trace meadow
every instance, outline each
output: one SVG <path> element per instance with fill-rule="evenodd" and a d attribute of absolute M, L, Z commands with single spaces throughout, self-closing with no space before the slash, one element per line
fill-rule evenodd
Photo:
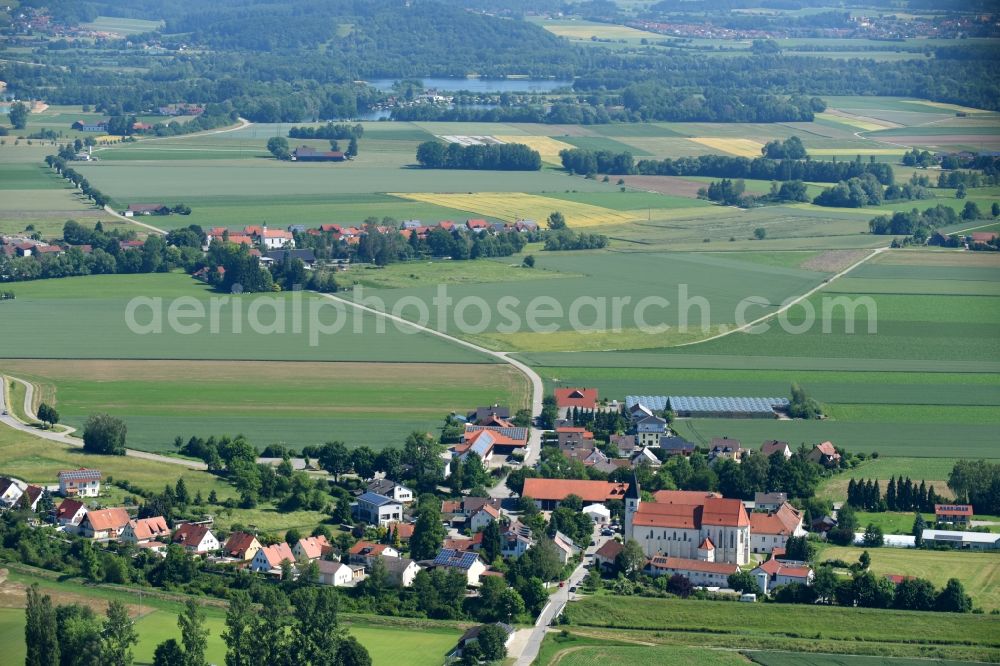
<path fill-rule="evenodd" d="M 745 653 L 753 662 L 765 666 L 958 666 L 968 662 L 963 662 L 944 659 L 927 659 L 923 658 L 915 659 L 861 656 L 855 655 L 818 655 L 799 653 L 754 651 Z"/>
<path fill-rule="evenodd" d="M 8 637 L 12 640 L 5 642 L 11 663 L 18 663 L 24 659 L 24 587 L 31 583 L 38 583 L 43 593 L 51 595 L 54 603 L 78 602 L 88 604 L 101 613 L 109 600 L 116 599 L 126 602 L 135 620 L 140 639 L 134 650 L 136 664 L 152 664 L 156 645 L 170 638 L 181 639 L 176 617 L 182 609 L 181 603 L 144 595 L 141 607 L 135 592 L 108 588 L 95 588 L 72 582 L 61 582 L 20 573 L 12 573 L 6 582 L 0 584 L 6 594 L 0 613 L 0 638 Z M 456 624 L 430 621 L 403 621 L 395 623 L 390 619 L 341 614 L 339 618 L 341 625 L 369 651 L 374 666 L 393 666 L 402 660 L 415 666 L 437 666 L 454 645 L 462 631 Z M 206 656 L 209 663 L 221 664 L 225 662 L 226 645 L 222 638 L 225 627 L 225 610 L 222 604 L 213 600 L 203 607 L 209 632 Z"/>
<path fill-rule="evenodd" d="M 570 605 L 566 612 L 570 629 L 595 638 L 609 637 L 621 641 L 642 641 L 654 644 L 689 645 L 746 650 L 783 650 L 826 653 L 959 659 L 994 661 L 1000 658 L 995 637 L 998 618 L 987 615 L 966 615 L 816 606 L 796 606 L 792 608 L 777 604 L 744 604 L 729 602 L 597 595 Z M 710 628 L 706 628 L 706 618 L 712 618 Z M 790 610 L 794 613 L 794 622 L 789 622 Z"/>
<path fill-rule="evenodd" d="M 134 448 L 162 452 L 172 452 L 174 438 L 242 433 L 259 448 L 280 442 L 297 448 L 333 440 L 374 447 L 400 446 L 411 431 L 435 431 L 450 411 L 462 413 L 478 405 L 503 403 L 515 409 L 528 404 L 527 384 L 519 372 L 507 364 L 486 365 L 406 363 L 352 363 L 240 361 L 170 361 L 136 360 L 58 361 L 36 360 L 28 361 L 0 361 L 0 369 L 40 386 L 40 398 L 59 409 L 62 423 L 81 429 L 89 414 L 105 412 L 124 418 L 129 429 L 128 444 Z"/>
<path fill-rule="evenodd" d="M 938 587 L 943 587 L 950 578 L 958 578 L 963 584 L 967 593 L 973 598 L 974 606 L 989 611 L 1000 608 L 1000 559 L 994 553 L 944 550 L 938 551 L 892 548 L 882 548 L 868 549 L 871 560 L 871 572 L 880 575 L 896 574 L 915 576 L 929 580 Z M 817 561 L 830 560 L 856 561 L 864 549 L 856 547 L 842 547 L 829 545 L 822 548 L 817 557 Z"/>

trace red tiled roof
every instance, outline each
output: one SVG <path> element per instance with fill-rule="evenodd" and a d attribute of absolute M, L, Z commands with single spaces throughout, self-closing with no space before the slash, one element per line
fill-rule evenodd
<path fill-rule="evenodd" d="M 186 547 L 194 548 L 198 547 L 205 536 L 211 530 L 205 525 L 201 524 L 185 523 L 178 528 L 173 537 L 173 542 L 180 544 Z"/>
<path fill-rule="evenodd" d="M 349 554 L 354 555 L 359 555 L 363 554 L 368 555 L 381 555 L 389 546 L 385 544 L 379 544 L 361 540 L 354 544 L 349 551 Z"/>
<path fill-rule="evenodd" d="M 799 513 L 790 505 L 785 502 L 777 511 L 768 513 L 754 512 L 749 515 L 751 530 L 753 534 L 763 534 L 787 536 L 792 536 L 799 525 L 801 520 Z"/>
<path fill-rule="evenodd" d="M 776 440 L 770 440 L 764 442 L 761 447 L 761 452 L 765 455 L 770 456 L 775 453 L 784 451 L 788 447 L 788 443 Z"/>
<path fill-rule="evenodd" d="M 622 499 L 628 487 L 628 483 L 617 483 L 589 480 L 576 480 L 529 478 L 525 480 L 522 496 L 529 496 L 536 500 L 543 500 L 560 501 L 571 495 L 577 495 L 585 502 L 602 502 L 613 499 Z"/>
<path fill-rule="evenodd" d="M 831 442 L 827 441 L 820 444 L 816 445 L 816 449 L 817 449 L 823 454 L 830 457 L 835 457 L 839 456 L 834 446 Z"/>
<path fill-rule="evenodd" d="M 412 537 L 415 525 L 411 523 L 394 523 L 391 527 L 395 529 L 398 537 L 401 541 L 407 541 Z"/>
<path fill-rule="evenodd" d="M 969 517 L 973 516 L 973 506 L 971 505 L 943 504 L 935 504 L 935 515 L 962 516 Z"/>
<path fill-rule="evenodd" d="M 554 392 L 556 399 L 558 408 L 573 407 L 577 407 L 585 409 L 595 409 L 598 397 L 598 390 L 595 388 L 590 389 L 584 388 L 557 388 Z"/>
<path fill-rule="evenodd" d="M 679 571 L 691 571 L 704 573 L 727 574 L 732 574 L 739 570 L 739 565 L 722 562 L 710 562 L 699 560 L 683 558 L 660 556 L 655 556 L 648 561 L 648 567 L 656 569 L 665 569 Z"/>
<path fill-rule="evenodd" d="M 749 525 L 749 517 L 743 504 L 739 499 L 709 498 L 705 503 L 702 518 L 702 524 L 722 526 L 736 526 L 741 527 Z"/>
<path fill-rule="evenodd" d="M 607 560 L 614 560 L 623 549 L 623 545 L 619 542 L 613 539 L 608 541 L 595 552 L 595 556 L 597 556 Z"/>
<path fill-rule="evenodd" d="M 698 505 L 702 504 L 709 498 L 719 498 L 722 496 L 714 492 L 702 491 L 661 490 L 653 494 L 654 500 L 657 504 L 667 504 Z"/>
<path fill-rule="evenodd" d="M 307 558 L 312 559 L 320 558 L 326 552 L 332 548 L 324 535 L 319 535 L 314 537 L 302 538 L 298 543 Z"/>
<path fill-rule="evenodd" d="M 72 499 L 64 499 L 59 505 L 56 510 L 56 520 L 65 518 L 68 519 L 74 517 L 79 510 L 85 506 L 82 502 Z"/>
<path fill-rule="evenodd" d="M 108 508 L 100 510 L 89 511 L 85 519 L 95 531 L 103 531 L 113 529 L 120 529 L 129 523 L 130 519 L 127 511 L 123 508 Z"/>
<path fill-rule="evenodd" d="M 148 518 L 136 520 L 131 522 L 132 528 L 137 539 L 150 539 L 168 533 L 169 529 L 164 516 L 157 516 Z"/>
<path fill-rule="evenodd" d="M 806 566 L 791 566 L 773 558 L 758 566 L 757 568 L 771 576 L 779 575 L 788 577 L 807 578 L 812 569 Z"/>
<path fill-rule="evenodd" d="M 272 568 L 280 567 L 282 561 L 287 560 L 290 562 L 295 562 L 295 557 L 287 543 L 281 541 L 280 543 L 262 548 L 259 552 L 263 552 L 265 557 Z"/>
<path fill-rule="evenodd" d="M 225 544 L 224 549 L 225 554 L 232 556 L 243 556 L 253 543 L 256 538 L 254 535 L 243 532 L 235 532 L 229 536 Z"/>
<path fill-rule="evenodd" d="M 637 527 L 652 527 L 686 529 L 700 529 L 701 521 L 701 505 L 694 505 L 662 504 L 643 502 L 633 516 L 633 524 Z"/>
<path fill-rule="evenodd" d="M 699 549 L 709 550 L 713 550 L 716 548 L 710 538 L 706 536 L 702 543 L 699 545 Z"/>

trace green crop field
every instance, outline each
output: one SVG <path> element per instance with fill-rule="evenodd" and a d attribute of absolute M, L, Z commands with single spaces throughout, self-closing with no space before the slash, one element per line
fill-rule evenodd
<path fill-rule="evenodd" d="M 749 661 L 740 654 L 735 652 L 692 648 L 683 648 L 660 646 L 655 647 L 634 645 L 632 646 L 598 646 L 575 648 L 569 648 L 564 652 L 556 654 L 556 659 L 545 663 L 563 666 L 631 666 L 635 664 L 642 664 L 650 666 L 687 666 L 691 664 L 710 666 L 733 666 L 746 665 Z"/>
<path fill-rule="evenodd" d="M 801 653 L 753 651 L 745 653 L 753 662 L 765 666 L 959 666 L 968 662 L 962 662 L 943 659 L 914 659 L 849 655 L 816 655 Z"/>
<path fill-rule="evenodd" d="M 17 283 L 17 300 L 2 302 L 4 316 L 0 318 L 0 358 L 105 358 L 304 361 L 347 361 L 489 363 L 492 359 L 435 337 L 405 330 L 392 324 L 384 325 L 372 315 L 357 315 L 345 305 L 342 317 L 329 303 L 322 305 L 319 296 L 307 295 L 301 298 L 301 333 L 296 328 L 295 302 L 299 297 L 293 294 L 249 295 L 236 298 L 217 293 L 186 275 L 176 273 L 128 276 L 108 275 Z M 186 334 L 170 326 L 168 307 L 182 296 L 192 309 L 204 308 L 200 332 Z M 135 298 L 145 299 L 135 312 L 135 323 L 153 326 L 155 313 L 161 313 L 162 333 L 153 328 L 135 333 L 126 322 L 127 305 Z M 319 326 L 310 326 L 310 308 L 327 331 L 342 323 L 341 331 L 323 335 Z M 212 307 L 217 307 L 216 325 L 212 325 Z M 316 331 L 315 345 L 311 344 L 310 330 Z"/>
<path fill-rule="evenodd" d="M 820 606 L 786 606 L 778 604 L 743 604 L 730 602 L 612 596 L 603 594 L 572 604 L 564 611 L 572 631 L 579 631 L 588 637 L 662 644 L 739 649 L 785 650 L 824 653 L 919 657 L 993 661 L 1000 657 L 995 637 L 999 620 L 996 616 L 931 613 Z"/>
<path fill-rule="evenodd" d="M 412 430 L 434 431 L 450 411 L 463 412 L 478 405 L 501 403 L 516 409 L 528 403 L 527 383 L 517 370 L 507 364 L 295 363 L 212 361 L 53 361 L 0 361 L 2 370 L 40 385 L 46 401 L 58 408 L 63 423 L 80 428 L 91 413 L 106 412 L 122 417 L 129 427 L 129 446 L 152 451 L 172 451 L 174 438 L 243 433 L 258 447 L 281 442 L 297 448 L 336 440 L 380 448 L 391 445 L 400 446 Z"/>
<path fill-rule="evenodd" d="M 892 548 L 869 549 L 872 572 L 882 575 L 894 574 L 915 576 L 927 579 L 940 588 L 951 578 L 958 578 L 963 584 L 967 593 L 973 598 L 974 605 L 988 611 L 1000 608 L 1000 560 L 995 553 L 943 550 L 938 551 Z M 817 561 L 830 560 L 856 561 L 864 549 L 855 547 L 840 547 L 831 545 L 823 548 L 817 556 Z"/>

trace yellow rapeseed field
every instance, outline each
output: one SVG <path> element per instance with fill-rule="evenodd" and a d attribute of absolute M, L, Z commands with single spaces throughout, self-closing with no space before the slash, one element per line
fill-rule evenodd
<path fill-rule="evenodd" d="M 426 193 L 390 193 L 394 196 L 459 210 L 511 222 L 521 219 L 534 220 L 542 226 L 551 212 L 558 211 L 563 214 L 568 225 L 573 229 L 628 223 L 640 218 L 632 211 L 622 212 L 602 207 L 525 193 L 497 192 L 483 192 L 472 194 Z"/>
<path fill-rule="evenodd" d="M 759 142 L 747 139 L 741 139 L 710 137 L 701 137 L 697 138 L 690 138 L 689 140 L 708 147 L 742 157 L 746 157 L 750 158 L 761 157 L 762 153 L 763 144 Z"/>
<path fill-rule="evenodd" d="M 575 146 L 547 136 L 527 136 L 495 135 L 494 138 L 505 143 L 517 143 L 526 145 L 539 153 L 542 160 L 546 162 L 555 163 L 561 163 L 559 152 L 566 149 L 574 149 Z"/>

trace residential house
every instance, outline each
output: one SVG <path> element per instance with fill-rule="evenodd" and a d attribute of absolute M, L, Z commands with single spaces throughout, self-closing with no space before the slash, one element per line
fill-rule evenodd
<path fill-rule="evenodd" d="M 354 581 L 354 571 L 348 564 L 338 561 L 331 561 L 319 560 L 317 564 L 319 572 L 319 584 L 341 587 L 351 585 Z"/>
<path fill-rule="evenodd" d="M 639 445 L 645 447 L 654 446 L 658 446 L 661 438 L 668 434 L 667 421 L 662 418 L 654 415 L 652 416 L 647 416 L 635 422 L 635 426 L 636 434 Z"/>
<path fill-rule="evenodd" d="M 415 527 L 415 523 L 394 523 L 389 527 L 390 531 L 395 533 L 395 537 L 399 539 L 400 542 L 407 544 L 413 535 Z"/>
<path fill-rule="evenodd" d="M 309 269 L 315 265 L 317 260 L 314 252 L 312 248 L 298 249 L 283 248 L 268 251 L 261 256 L 261 264 L 268 265 L 275 263 L 280 263 L 297 259 L 303 262 L 304 266 Z M 239 242 L 243 244 L 251 244 L 249 243 L 243 243 L 243 239 L 250 240 L 247 236 L 240 237 L 236 236 L 237 240 L 234 240 L 234 236 L 229 237 L 230 242 Z M 285 237 L 282 241 L 288 241 Z"/>
<path fill-rule="evenodd" d="M 502 540 L 501 553 L 503 557 L 512 558 L 518 558 L 534 545 L 535 541 L 532 537 L 531 529 L 514 519 L 502 532 Z"/>
<path fill-rule="evenodd" d="M 485 503 L 481 508 L 470 515 L 468 521 L 469 528 L 473 532 L 478 532 L 484 529 L 488 525 L 499 520 L 501 516 L 500 511 L 489 503 Z"/>
<path fill-rule="evenodd" d="M 765 455 L 769 457 L 776 454 L 780 453 L 784 458 L 789 459 L 792 455 L 792 451 L 787 442 L 784 442 L 776 440 L 768 440 L 763 443 L 760 450 Z"/>
<path fill-rule="evenodd" d="M 60 471 L 57 475 L 59 486 L 59 494 L 66 497 L 74 496 L 89 497 L 97 497 L 100 493 L 102 473 L 98 470 L 81 468 L 76 470 Z"/>
<path fill-rule="evenodd" d="M 593 410 L 597 408 L 598 393 L 598 389 L 594 388 L 558 388 L 554 390 L 558 410 L 565 410 L 575 407 L 586 410 Z"/>
<path fill-rule="evenodd" d="M 742 447 L 740 440 L 725 438 L 713 438 L 708 458 L 710 462 L 715 462 L 721 460 L 731 460 L 738 464 L 741 463 L 744 457 L 749 454 L 749 450 Z"/>
<path fill-rule="evenodd" d="M 376 479 L 371 481 L 367 485 L 367 491 L 373 493 L 388 497 L 404 504 L 410 504 L 413 500 L 413 492 L 408 488 L 389 479 Z"/>
<path fill-rule="evenodd" d="M 292 548 L 292 551 L 297 560 L 305 559 L 310 560 L 316 560 L 320 559 L 325 555 L 332 552 L 333 548 L 324 535 L 319 535 L 300 539 Z"/>
<path fill-rule="evenodd" d="M 694 452 L 695 448 L 694 444 L 676 435 L 670 435 L 659 438 L 659 448 L 664 451 L 667 455 L 678 455 L 689 456 Z"/>
<path fill-rule="evenodd" d="M 133 520 L 123 529 L 120 539 L 124 542 L 135 544 L 142 544 L 151 542 L 170 535 L 170 531 L 164 516 L 157 516 L 148 518 Z"/>
<path fill-rule="evenodd" d="M 98 510 L 88 511 L 80 523 L 78 532 L 82 537 L 97 540 L 117 540 L 130 521 L 129 513 L 123 508 L 109 508 Z"/>
<path fill-rule="evenodd" d="M 466 424 L 463 436 L 463 441 L 453 446 L 450 451 L 451 455 L 463 460 L 471 453 L 476 453 L 485 465 L 489 465 L 494 454 L 506 456 L 516 452 L 522 452 L 526 450 L 529 436 L 527 428 L 510 426 L 511 427 L 485 426 Z"/>
<path fill-rule="evenodd" d="M 489 223 L 483 219 L 468 219 L 466 222 L 466 226 L 469 231 L 476 233 L 480 233 L 489 229 L 490 227 Z"/>
<path fill-rule="evenodd" d="M 384 556 L 391 557 L 399 557 L 400 553 L 394 548 L 386 544 L 379 544 L 362 540 L 355 543 L 348 552 L 349 563 L 364 565 L 370 567 L 373 560 Z"/>
<path fill-rule="evenodd" d="M 802 562 L 790 562 L 772 558 L 755 568 L 751 572 L 757 579 L 762 593 L 768 594 L 778 587 L 794 583 L 798 583 L 806 585 L 811 585 L 814 578 L 814 573 L 812 569 Z"/>
<path fill-rule="evenodd" d="M 815 463 L 828 467 L 839 465 L 842 456 L 837 452 L 834 445 L 828 441 L 814 446 L 806 458 Z"/>
<path fill-rule="evenodd" d="M 203 554 L 219 550 L 220 543 L 207 525 L 196 523 L 185 523 L 178 528 L 173 536 L 172 542 L 180 545 L 189 552 L 195 554 Z"/>
<path fill-rule="evenodd" d="M 594 560 L 598 567 L 605 571 L 611 571 L 616 565 L 617 558 L 623 549 L 623 544 L 619 541 L 613 539 L 604 543 L 594 554 Z"/>
<path fill-rule="evenodd" d="M 394 586 L 407 588 L 411 587 L 416 576 L 422 568 L 413 560 L 403 557 L 382 556 L 381 560 L 387 572 L 389 580 Z"/>
<path fill-rule="evenodd" d="M 38 502 L 46 490 L 40 486 L 30 484 L 25 487 L 24 492 L 18 502 L 19 506 L 24 506 L 31 511 L 37 511 Z"/>
<path fill-rule="evenodd" d="M 657 455 L 648 447 L 644 447 L 633 453 L 629 460 L 629 465 L 633 468 L 635 468 L 642 464 L 655 468 L 661 467 L 662 463 Z"/>
<path fill-rule="evenodd" d="M 582 427 L 572 427 L 564 426 L 556 428 L 559 447 L 563 448 L 579 446 L 593 446 L 594 437 L 593 433 Z"/>
<path fill-rule="evenodd" d="M 946 523 L 958 525 L 967 525 L 973 517 L 973 506 L 966 504 L 935 504 L 935 517 L 937 523 Z"/>
<path fill-rule="evenodd" d="M 431 563 L 431 567 L 441 567 L 463 571 L 467 577 L 467 585 L 472 586 L 478 586 L 480 578 L 487 568 L 476 552 L 464 552 L 443 548 Z"/>
<path fill-rule="evenodd" d="M 273 575 L 281 575 L 281 564 L 286 561 L 293 565 L 295 561 L 295 557 L 287 543 L 281 542 L 276 544 L 260 548 L 251 561 L 250 569 L 254 572 L 264 572 Z"/>
<path fill-rule="evenodd" d="M 403 504 L 395 499 L 371 492 L 364 492 L 352 506 L 352 512 L 355 518 L 373 525 L 386 526 L 390 523 L 403 521 Z"/>
<path fill-rule="evenodd" d="M 753 512 L 749 515 L 750 521 L 750 548 L 753 553 L 770 553 L 776 548 L 785 549 L 789 536 L 801 537 L 807 533 L 802 527 L 802 516 L 800 512 L 786 502 L 773 512 Z"/>
<path fill-rule="evenodd" d="M 787 494 L 782 492 L 774 492 L 770 493 L 756 492 L 754 499 L 754 509 L 758 511 L 776 511 L 787 502 Z"/>
<path fill-rule="evenodd" d="M 708 537 L 715 546 L 715 560 L 741 565 L 748 563 L 750 552 L 750 519 L 741 500 L 717 497 L 712 493 L 689 491 L 660 491 L 654 495 L 654 502 L 641 502 L 639 485 L 634 481 L 629 487 L 625 500 L 626 510 L 624 535 L 638 542 L 647 556 L 661 555 L 685 559 L 696 559 L 699 545 Z"/>
<path fill-rule="evenodd" d="M 657 555 L 649 559 L 645 568 L 645 572 L 653 577 L 680 575 L 686 577 L 694 585 L 700 587 L 726 587 L 728 583 L 728 576 L 739 571 L 739 567 L 736 563 L 707 561 L 685 558 Z"/>
<path fill-rule="evenodd" d="M 90 120 L 81 120 L 83 119 L 72 122 L 71 129 L 84 132 L 99 132 L 106 133 L 108 126 L 108 119 Z"/>
<path fill-rule="evenodd" d="M 592 447 L 560 446 L 561 451 L 567 459 L 580 461 L 585 467 L 592 467 L 598 465 L 610 463 L 610 458 L 599 449 Z"/>
<path fill-rule="evenodd" d="M 466 421 L 478 425 L 489 425 L 488 421 L 495 419 L 509 420 L 511 417 L 510 409 L 495 403 L 494 405 L 485 407 L 478 407 L 474 412 L 470 412 L 466 417 Z"/>
<path fill-rule="evenodd" d="M 526 478 L 521 496 L 533 498 L 541 510 L 552 510 L 558 507 L 559 503 L 571 495 L 575 495 L 581 498 L 585 504 L 596 503 L 602 503 L 610 500 L 623 499 L 630 484 L 590 480 L 548 479 L 536 478 Z"/>
<path fill-rule="evenodd" d="M 26 484 L 17 480 L 6 477 L 0 478 L 0 505 L 7 507 L 11 507 L 15 506 L 25 491 Z"/>
<path fill-rule="evenodd" d="M 632 434 L 626 435 L 610 435 L 610 444 L 617 449 L 619 456 L 628 457 L 639 447 L 637 435 Z"/>
<path fill-rule="evenodd" d="M 456 528 L 464 528 L 468 523 L 470 518 L 486 505 L 490 506 L 499 513 L 503 501 L 496 498 L 467 497 L 460 500 L 443 500 L 441 506 L 441 511 L 446 521 Z"/>
<path fill-rule="evenodd" d="M 260 246 L 266 251 L 271 251 L 286 248 L 295 249 L 295 243 L 293 234 L 289 231 L 277 229 L 270 229 L 265 225 L 258 227 L 248 227 L 247 230 L 255 243 Z"/>
<path fill-rule="evenodd" d="M 553 536 L 552 541 L 556 548 L 559 554 L 560 560 L 564 565 L 581 552 L 581 548 L 575 545 L 571 539 L 560 531 L 556 531 L 555 535 Z"/>
<path fill-rule="evenodd" d="M 640 402 L 636 402 L 627 408 L 627 413 L 631 422 L 634 423 L 644 418 L 654 415 L 654 411 L 650 408 Z"/>
<path fill-rule="evenodd" d="M 256 536 L 245 532 L 233 532 L 228 538 L 223 546 L 222 551 L 224 556 L 244 561 L 248 561 L 253 560 L 256 554 L 262 547 Z"/>
<path fill-rule="evenodd" d="M 80 525 L 88 510 L 84 503 L 76 499 L 68 498 L 60 503 L 55 512 L 56 523 L 61 526 L 67 528 L 67 531 L 75 531 Z"/>

